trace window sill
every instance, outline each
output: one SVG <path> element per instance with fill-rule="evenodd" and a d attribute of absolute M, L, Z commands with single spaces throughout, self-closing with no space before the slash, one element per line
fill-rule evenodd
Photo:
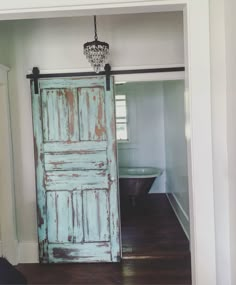
<path fill-rule="evenodd" d="M 134 149 L 138 148 L 138 145 L 136 143 L 132 143 L 128 141 L 118 141 L 118 148 L 121 149 Z"/>

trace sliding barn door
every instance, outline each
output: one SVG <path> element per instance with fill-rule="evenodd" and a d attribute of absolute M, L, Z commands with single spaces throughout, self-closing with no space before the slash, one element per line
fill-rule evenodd
<path fill-rule="evenodd" d="M 44 263 L 51 262 L 106 262 L 119 261 L 120 255 L 119 215 L 118 206 L 116 154 L 114 106 L 113 91 L 106 91 L 104 77 L 92 77 L 94 78 L 70 79 L 40 79 L 39 84 L 39 94 L 34 94 L 34 87 L 32 82 L 33 121 L 34 129 L 37 190 L 39 253 L 40 261 Z M 114 85 L 111 81 L 111 90 Z"/>

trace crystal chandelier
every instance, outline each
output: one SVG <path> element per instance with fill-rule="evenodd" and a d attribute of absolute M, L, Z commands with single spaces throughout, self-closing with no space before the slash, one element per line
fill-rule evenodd
<path fill-rule="evenodd" d="M 94 33 L 95 31 L 94 41 L 84 43 L 84 54 L 93 68 L 96 73 L 98 73 L 102 70 L 103 70 L 105 64 L 108 58 L 109 52 L 109 44 L 105 42 L 98 41 L 97 30 L 96 20 L 96 16 L 94 16 Z"/>

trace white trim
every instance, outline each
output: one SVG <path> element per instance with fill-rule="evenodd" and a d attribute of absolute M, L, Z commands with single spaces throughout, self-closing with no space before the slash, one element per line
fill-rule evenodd
<path fill-rule="evenodd" d="M 120 149 L 136 149 L 138 148 L 138 144 L 136 143 L 130 143 L 128 140 L 127 142 L 123 141 L 118 141 L 119 146 L 117 147 Z"/>
<path fill-rule="evenodd" d="M 19 253 L 18 262 L 21 263 L 37 263 L 39 262 L 38 255 L 38 243 L 34 241 L 31 242 L 29 241 L 25 242 L 20 242 L 19 244 L 19 248 L 18 255 Z"/>
<path fill-rule="evenodd" d="M 0 225 L 1 229 L 2 249 L 2 255 L 8 259 L 12 264 L 17 264 L 17 251 L 18 243 L 16 233 L 15 213 L 14 180 L 13 170 L 12 147 L 11 131 L 10 114 L 9 104 L 8 89 L 8 76 L 7 72 L 9 69 L 1 64 L 0 69 L 0 136 L 1 137 L 0 144 L 0 160 L 3 164 L 0 164 Z"/>
<path fill-rule="evenodd" d="M 187 214 L 183 208 L 181 204 L 174 193 L 168 193 L 166 194 L 169 201 L 176 216 L 187 238 L 190 240 L 189 231 L 189 218 Z M 188 225 L 188 229 L 187 227 Z"/>
<path fill-rule="evenodd" d="M 180 80 L 184 80 L 185 78 L 185 72 L 165 72 L 163 73 L 155 73 L 137 74 L 131 74 L 115 75 L 114 77 L 116 82 L 123 81 L 130 82 L 149 81 L 161 81 Z"/>
<path fill-rule="evenodd" d="M 192 276 L 192 283 L 198 285 L 206 284 L 211 285 L 217 284 L 216 277 L 215 226 L 213 181 L 212 146 L 211 106 L 210 69 L 210 51 L 209 18 L 209 1 L 202 0 L 191 1 L 184 11 L 185 44 L 186 44 L 185 54 L 186 70 L 186 112 L 187 110 L 186 123 L 189 128 L 189 137 L 187 138 L 188 158 L 189 195 L 190 207 L 190 233 Z"/>
<path fill-rule="evenodd" d="M 231 120 L 228 116 L 231 104 L 229 100 L 233 94 L 229 89 L 231 78 L 230 73 L 234 74 L 233 69 L 228 74 L 231 65 L 228 66 L 230 55 L 229 49 L 234 45 L 229 39 L 230 32 L 230 28 L 227 10 L 229 2 L 225 1 L 210 1 L 210 18 L 211 50 L 211 68 L 212 72 L 211 76 L 212 98 L 212 121 L 213 151 L 214 181 L 215 209 L 216 230 L 217 278 L 218 284 L 231 285 L 236 284 L 235 267 L 235 262 L 231 263 L 232 258 L 236 253 L 234 248 L 235 238 L 233 239 L 233 243 L 230 242 L 232 232 L 234 231 L 235 223 L 234 219 L 232 220 L 233 224 L 231 224 L 231 217 L 235 216 L 231 211 L 231 200 L 233 203 L 233 208 L 235 208 L 234 201 L 236 200 L 230 196 L 231 190 L 230 185 L 234 180 L 231 173 L 235 169 L 230 165 L 231 157 L 235 156 L 229 153 L 231 141 L 231 129 L 229 128 Z M 233 66 L 235 65 L 232 60 Z"/>
<path fill-rule="evenodd" d="M 88 1 L 75 0 L 75 5 L 71 4 L 68 0 L 61 0 L 59 5 L 52 4 L 52 1 L 42 0 L 44 1 L 32 1 L 23 0 L 19 1 L 14 1 L 14 5 L 12 5 L 11 1 L 5 2 L 1 2 L 0 7 L 0 20 L 27 19 L 39 18 L 62 17 L 82 16 L 89 15 L 94 15 L 94 11 L 96 11 L 96 15 L 120 14 L 156 12 L 181 11 L 186 3 L 189 1 L 185 0 L 172 0 L 158 1 L 153 0 L 151 1 L 139 0 L 141 1 L 133 0 L 135 1 L 113 0 L 115 1 L 105 0 L 99 1 L 93 0 L 88 3 Z"/>
<path fill-rule="evenodd" d="M 186 212 L 183 208 L 180 202 L 176 196 L 175 193 L 172 193 L 173 196 L 181 211 L 184 216 L 184 217 L 188 223 L 190 222 L 189 219 L 189 217 Z"/>
<path fill-rule="evenodd" d="M 17 265 L 18 263 L 18 240 L 14 239 L 8 235 L 4 235 L 8 238 L 6 239 L 3 234 L 4 241 L 5 242 L 1 241 L 2 249 L 1 255 L 7 259 L 12 265 Z"/>
<path fill-rule="evenodd" d="M 2 4 L 2 11 L 9 11 L 31 10 L 35 9 L 36 11 L 49 9 L 53 11 L 58 10 L 66 10 L 70 8 L 77 10 L 78 9 L 84 9 L 84 7 L 91 7 L 92 9 L 97 8 L 110 8 L 111 6 L 120 7 L 125 7 L 148 6 L 152 6 L 156 0 L 143 1 L 145 0 L 130 0 L 126 1 L 122 0 L 79 0 L 81 1 L 75 0 L 56 1 L 40 0 L 35 0 L 34 2 L 30 2 L 23 0 L 21 0 L 21 5 L 17 2 L 11 3 L 14 1 L 9 1 L 6 3 Z M 181 3 L 184 1 L 177 1 L 165 0 L 166 4 L 160 3 L 156 3 L 162 6 L 168 6 L 174 4 Z"/>

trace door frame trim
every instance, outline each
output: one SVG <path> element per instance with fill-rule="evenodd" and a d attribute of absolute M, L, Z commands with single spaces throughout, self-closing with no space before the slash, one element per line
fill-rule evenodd
<path fill-rule="evenodd" d="M 17 264 L 18 260 L 18 242 L 16 230 L 15 211 L 14 181 L 13 157 L 12 144 L 10 111 L 10 107 L 8 89 L 8 73 L 10 69 L 4 65 L 0 65 L 0 110 L 0 135 L 1 139 L 0 144 L 0 161 L 4 161 L 0 166 L 0 227 L 1 231 L 0 244 L 0 255 L 5 257 L 13 264 Z"/>

